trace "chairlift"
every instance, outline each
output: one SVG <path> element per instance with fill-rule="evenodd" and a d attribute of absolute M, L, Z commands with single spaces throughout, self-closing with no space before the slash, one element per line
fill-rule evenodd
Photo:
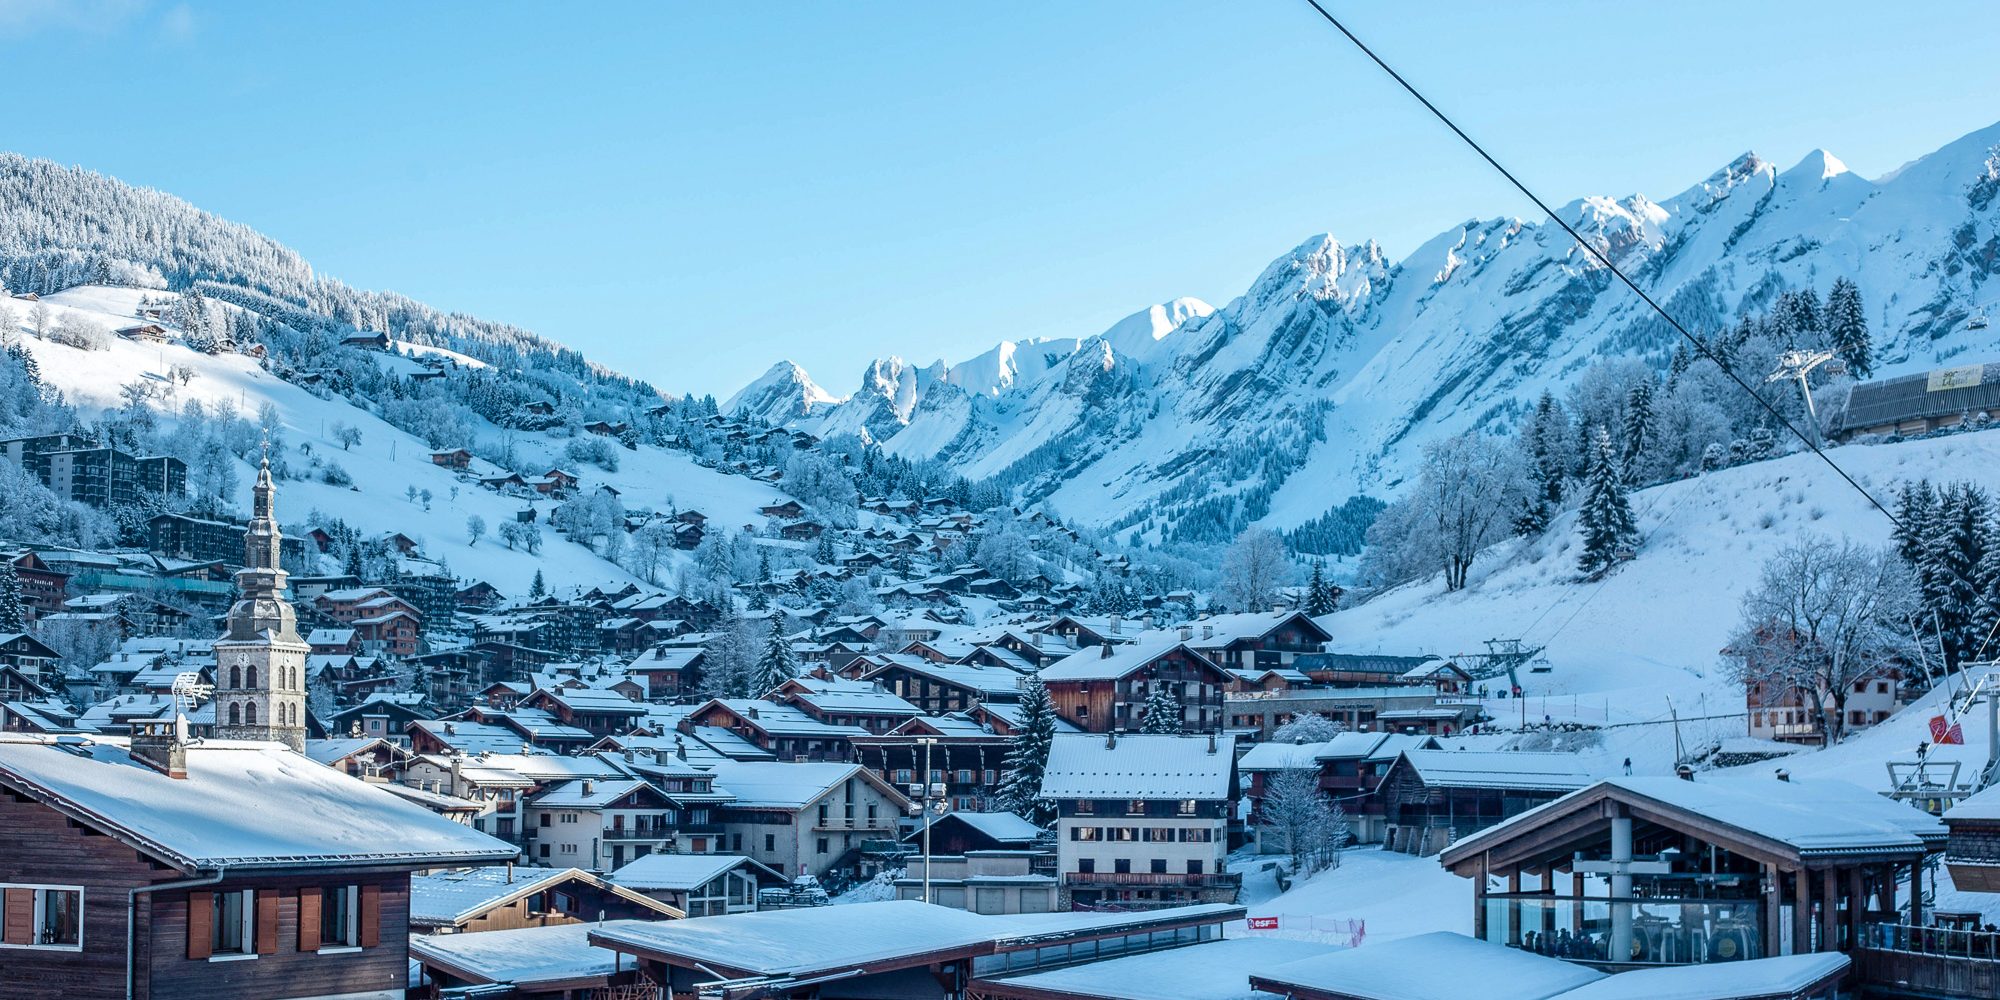
<path fill-rule="evenodd" d="M 1967 329 L 1972 330 L 1979 330 L 1987 328 L 1988 324 L 1987 318 L 1982 310 L 1969 318 L 1967 322 Z"/>

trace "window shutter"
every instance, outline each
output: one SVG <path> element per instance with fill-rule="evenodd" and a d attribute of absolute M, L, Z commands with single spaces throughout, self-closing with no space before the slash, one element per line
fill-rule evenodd
<path fill-rule="evenodd" d="M 212 955 L 213 939 L 213 892 L 190 892 L 188 896 L 187 929 L 187 958 L 192 959 L 207 959 Z"/>
<path fill-rule="evenodd" d="M 321 945 L 322 927 L 321 916 L 322 894 L 316 889 L 309 887 L 301 890 L 299 896 L 298 933 L 297 950 L 301 952 L 316 952 Z"/>
<path fill-rule="evenodd" d="M 278 949 L 278 912 L 279 894 L 276 890 L 260 889 L 254 892 L 255 912 L 255 953 L 260 954 L 275 954 Z"/>
<path fill-rule="evenodd" d="M 4 926 L 4 943 L 14 945 L 28 945 L 34 942 L 33 914 L 34 904 L 34 890 L 22 888 L 7 888 L 4 894 L 4 912 L 0 914 L 0 926 Z"/>
<path fill-rule="evenodd" d="M 363 947 L 374 947 L 380 945 L 380 886 L 371 884 L 360 886 L 359 926 L 360 944 Z"/>

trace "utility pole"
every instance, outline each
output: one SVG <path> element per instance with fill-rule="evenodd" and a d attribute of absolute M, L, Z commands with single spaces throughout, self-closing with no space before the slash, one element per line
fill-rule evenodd
<path fill-rule="evenodd" d="M 933 819 L 932 800 L 934 785 L 932 781 L 932 749 L 938 741 L 936 737 L 919 737 L 917 741 L 924 749 L 922 813 L 923 813 L 922 842 L 921 846 L 924 868 L 922 891 L 923 901 L 928 904 L 932 902 L 931 876 L 931 828 Z"/>

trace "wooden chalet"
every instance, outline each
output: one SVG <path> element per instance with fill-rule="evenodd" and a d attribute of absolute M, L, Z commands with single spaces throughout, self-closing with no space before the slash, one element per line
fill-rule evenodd
<path fill-rule="evenodd" d="M 1081 650 L 1044 668 L 1040 674 L 1061 717 L 1088 733 L 1139 729 L 1144 721 L 1144 707 L 1153 690 L 1163 686 L 1182 707 L 1184 731 L 1217 733 L 1222 728 L 1224 692 L 1234 677 L 1171 633 L 1151 632 L 1139 641 L 1120 643 L 1102 642 Z"/>
<path fill-rule="evenodd" d="M 585 923 L 605 918 L 651 920 L 684 918 L 685 911 L 577 868 L 537 868 L 511 865 L 449 869 L 412 877 L 410 889 L 410 927 L 416 933 L 468 933 Z"/>
<path fill-rule="evenodd" d="M 182 723 L 136 723 L 130 747 L 80 737 L 0 736 L 0 956 L 0 991 L 11 997 L 131 997 L 149 1000 L 317 995 L 387 999 L 401 996 L 407 978 L 409 883 L 412 870 L 512 860 L 515 848 L 270 743 L 184 740 Z"/>

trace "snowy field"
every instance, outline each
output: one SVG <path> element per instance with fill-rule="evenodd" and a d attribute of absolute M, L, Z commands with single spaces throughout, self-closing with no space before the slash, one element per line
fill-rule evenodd
<path fill-rule="evenodd" d="M 1362 921 L 1365 925 L 1364 944 L 1439 930 L 1472 932 L 1472 882 L 1443 870 L 1435 857 L 1420 857 L 1368 847 L 1353 847 L 1342 852 L 1339 866 L 1294 884 L 1290 891 L 1279 895 L 1267 857 L 1239 856 L 1231 859 L 1231 869 L 1246 873 L 1241 901 L 1254 917 L 1278 916 L 1280 923 L 1275 935 L 1323 939 L 1329 933 L 1312 930 L 1313 922 Z"/>

